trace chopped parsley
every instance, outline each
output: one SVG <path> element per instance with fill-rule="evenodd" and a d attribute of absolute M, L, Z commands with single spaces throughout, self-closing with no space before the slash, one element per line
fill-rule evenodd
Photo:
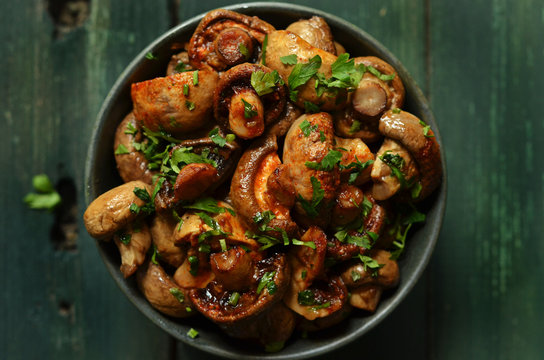
<path fill-rule="evenodd" d="M 420 120 L 419 119 L 419 124 L 424 127 L 423 128 L 422 130 L 425 137 L 430 138 L 435 136 L 433 134 L 429 134 L 430 129 L 430 125 L 426 124 L 424 121 Z"/>
<path fill-rule="evenodd" d="M 374 160 L 370 159 L 363 163 L 355 156 L 355 161 L 347 165 L 342 165 L 340 164 L 339 166 L 342 170 L 347 169 L 351 169 L 348 181 L 348 184 L 353 184 L 360 175 L 366 168 L 374 163 Z"/>
<path fill-rule="evenodd" d="M 392 111 L 394 114 L 399 114 L 401 113 L 401 109 L 399 108 L 393 108 Z"/>
<path fill-rule="evenodd" d="M 229 139 L 222 137 L 219 133 L 219 128 L 215 128 L 211 130 L 208 135 L 212 141 L 216 144 L 221 147 L 224 147 Z"/>
<path fill-rule="evenodd" d="M 371 276 L 373 277 L 377 277 L 379 269 L 383 267 L 386 264 L 379 264 L 376 260 L 371 258 L 371 257 L 360 254 L 359 254 L 354 258 L 359 258 L 363 265 L 365 272 L 370 272 Z"/>
<path fill-rule="evenodd" d="M 188 209 L 192 209 L 204 211 L 215 214 L 225 213 L 223 212 L 227 211 L 234 216 L 235 214 L 233 210 L 229 208 L 221 207 L 219 206 L 217 201 L 209 196 L 204 198 L 200 198 L 196 200 L 193 204 L 189 205 L 185 205 L 184 208 Z"/>
<path fill-rule="evenodd" d="M 157 248 L 155 244 L 154 243 L 151 249 L 151 254 L 152 252 L 151 258 L 151 262 L 156 265 L 160 265 L 159 264 L 157 260 L 157 257 L 160 257 L 160 255 Z"/>
<path fill-rule="evenodd" d="M 234 307 L 237 305 L 240 297 L 240 293 L 238 292 L 233 292 L 229 298 L 229 304 Z"/>
<path fill-rule="evenodd" d="M 309 306 L 314 305 L 316 304 L 315 295 L 311 290 L 303 290 L 298 293 L 297 299 L 299 304 L 305 306 Z"/>
<path fill-rule="evenodd" d="M 44 174 L 40 174 L 34 176 L 32 180 L 34 189 L 38 192 L 36 193 L 29 193 L 22 199 L 27 205 L 30 209 L 43 209 L 51 211 L 55 209 L 61 202 L 61 198 L 58 192 L 54 188 L 48 176 Z"/>
<path fill-rule="evenodd" d="M 352 269 L 351 274 L 352 281 L 356 282 L 361 279 L 361 274 L 357 271 L 353 270 Z"/>
<path fill-rule="evenodd" d="M 307 275 L 307 271 L 305 270 L 304 269 L 301 273 L 301 279 L 303 280 L 305 279 Z"/>
<path fill-rule="evenodd" d="M 295 54 L 291 54 L 286 56 L 280 57 L 280 60 L 283 64 L 288 65 L 296 65 L 298 61 L 297 55 Z"/>
<path fill-rule="evenodd" d="M 175 72 L 180 73 L 189 71 L 191 70 L 186 69 L 186 65 L 187 66 L 184 62 L 180 61 L 176 64 L 174 71 L 175 69 Z"/>
<path fill-rule="evenodd" d="M 317 95 L 320 96 L 325 92 L 327 92 L 333 96 L 337 96 L 339 89 L 346 89 L 349 91 L 355 90 L 367 69 L 363 64 L 355 65 L 354 59 L 349 59 L 349 53 L 345 53 L 338 56 L 337 60 L 331 65 L 331 77 L 327 78 L 323 73 L 317 73 L 316 76 L 317 80 L 315 86 Z M 336 98 L 337 103 L 341 102 L 345 100 L 345 96 Z"/>
<path fill-rule="evenodd" d="M 378 158 L 383 161 L 387 165 L 390 167 L 391 171 L 395 177 L 400 181 L 401 187 L 406 188 L 407 184 L 404 174 L 402 173 L 402 169 L 405 165 L 405 159 L 398 154 L 394 154 L 389 150 L 382 155 Z"/>
<path fill-rule="evenodd" d="M 354 120 L 351 125 L 349 130 L 349 134 L 353 134 L 359 131 L 361 127 L 361 125 L 360 121 L 356 120 Z"/>
<path fill-rule="evenodd" d="M 138 132 L 138 129 L 134 127 L 134 125 L 130 122 L 128 122 L 126 128 L 126 130 L 124 132 L 125 134 L 134 135 Z"/>
<path fill-rule="evenodd" d="M 133 192 L 138 198 L 144 202 L 145 205 L 139 206 L 133 202 L 130 206 L 130 212 L 139 214 L 141 212 L 147 215 L 152 214 L 155 210 L 154 201 L 154 197 L 155 196 L 151 197 L 145 188 L 134 187 Z"/>
<path fill-rule="evenodd" d="M 309 81 L 317 72 L 321 66 L 322 60 L 320 56 L 316 55 L 310 59 L 307 63 L 297 63 L 293 68 L 288 78 L 288 84 L 290 92 L 290 99 L 294 102 L 296 102 L 298 97 L 298 92 L 297 88 L 303 85 Z"/>
<path fill-rule="evenodd" d="M 396 248 L 391 253 L 390 259 L 396 260 L 400 257 L 404 250 L 407 234 L 414 223 L 424 222 L 426 218 L 425 214 L 421 213 L 412 205 L 400 206 L 390 231 L 388 233 L 394 237 L 393 246 Z"/>
<path fill-rule="evenodd" d="M 321 141 L 322 143 L 326 141 L 326 137 L 323 131 L 321 130 L 319 130 L 320 139 L 320 143 Z"/>
<path fill-rule="evenodd" d="M 389 75 L 381 73 L 380 71 L 373 67 L 374 66 L 369 65 L 368 67 L 367 65 L 367 70 L 372 74 L 378 78 L 383 81 L 389 81 L 394 79 L 395 78 L 395 74 L 389 74 Z"/>
<path fill-rule="evenodd" d="M 225 239 L 219 239 L 219 242 L 221 249 L 222 252 L 226 252 L 228 250 L 227 245 Z"/>
<path fill-rule="evenodd" d="M 114 153 L 115 155 L 119 155 L 128 154 L 130 153 L 126 147 L 122 144 L 119 144 L 117 148 Z"/>
<path fill-rule="evenodd" d="M 299 125 L 299 127 L 306 138 L 307 137 L 309 136 L 311 132 L 319 130 L 318 129 L 318 125 L 314 124 L 315 125 L 311 125 L 309 121 L 306 119 L 304 119 Z"/>
<path fill-rule="evenodd" d="M 194 276 L 196 276 L 198 273 L 199 265 L 199 261 L 198 257 L 193 255 L 194 256 L 189 256 L 188 260 L 190 265 L 190 268 L 189 273 Z"/>
<path fill-rule="evenodd" d="M 184 96 L 188 96 L 189 94 L 189 86 L 188 84 L 184 84 L 183 87 L 183 92 Z"/>
<path fill-rule="evenodd" d="M 198 331 L 193 328 L 191 328 L 187 333 L 187 335 L 193 339 L 194 339 L 199 335 Z"/>
<path fill-rule="evenodd" d="M 258 295 L 259 294 L 260 294 L 262 290 L 263 290 L 265 286 L 267 287 L 269 283 L 274 283 L 273 280 L 276 273 L 276 271 L 271 271 L 273 272 L 266 272 L 261 278 L 256 291 Z"/>
<path fill-rule="evenodd" d="M 117 235 L 119 239 L 120 242 L 126 245 L 129 245 L 131 240 L 131 234 L 122 232 L 118 232 Z"/>
<path fill-rule="evenodd" d="M 330 302 L 326 302 L 322 304 L 317 305 L 312 307 L 312 310 L 316 311 L 317 310 L 324 309 L 322 308 L 327 308 L 331 306 L 331 302 L 329 301 Z"/>
<path fill-rule="evenodd" d="M 199 70 L 195 70 L 193 73 L 193 85 L 196 86 L 199 84 Z"/>
<path fill-rule="evenodd" d="M 145 59 L 152 60 L 158 60 L 158 56 L 157 58 L 152 52 L 147 52 L 145 56 L 147 58 Z"/>
<path fill-rule="evenodd" d="M 320 162 L 308 162 L 310 161 L 305 162 L 305 166 L 311 169 L 321 171 L 332 171 L 335 165 L 339 163 L 342 157 L 342 152 L 334 150 L 330 150 L 323 158 Z"/>
<path fill-rule="evenodd" d="M 278 72 L 274 70 L 270 72 L 266 72 L 259 70 L 252 73 L 251 76 L 251 84 L 259 96 L 265 95 L 273 92 L 274 88 L 278 85 L 283 85 L 284 83 Z"/>
<path fill-rule="evenodd" d="M 247 48 L 243 43 L 239 43 L 238 48 L 238 49 L 240 52 L 245 58 L 246 59 L 248 59 L 250 56 L 249 50 Z"/>
<path fill-rule="evenodd" d="M 195 108 L 196 107 L 194 102 L 192 102 L 188 100 L 186 100 L 185 103 L 186 108 L 190 111 L 193 111 Z"/>
<path fill-rule="evenodd" d="M 310 179 L 311 181 L 313 192 L 311 201 L 305 200 L 300 194 L 296 195 L 303 208 L 310 217 L 313 218 L 317 217 L 319 212 L 318 210 L 322 200 L 324 198 L 325 192 L 321 187 L 321 184 L 318 179 L 312 176 Z"/>
<path fill-rule="evenodd" d="M 184 294 L 180 289 L 176 288 L 172 287 L 174 288 L 170 288 L 169 291 L 180 303 L 183 303 L 184 301 Z"/>
<path fill-rule="evenodd" d="M 260 231 L 268 231 L 270 228 L 267 226 L 270 221 L 276 217 L 270 210 L 266 210 L 268 211 L 261 212 L 257 212 L 255 216 L 253 218 L 254 223 L 258 224 L 258 227 Z"/>
<path fill-rule="evenodd" d="M 258 115 L 258 111 L 256 111 L 254 105 L 251 104 L 244 99 L 242 98 L 241 100 L 244 105 L 244 117 L 247 119 L 249 119 L 257 115 Z"/>
<path fill-rule="evenodd" d="M 320 112 L 320 107 L 317 105 L 313 103 L 308 101 L 304 101 L 305 112 L 308 113 L 316 113 Z"/>

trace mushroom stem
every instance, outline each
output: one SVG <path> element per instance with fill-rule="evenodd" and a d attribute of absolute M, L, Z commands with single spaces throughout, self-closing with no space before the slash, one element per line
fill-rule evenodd
<path fill-rule="evenodd" d="M 254 138 L 261 135 L 264 131 L 264 106 L 259 97 L 253 89 L 243 89 L 232 96 L 229 108 L 229 128 L 239 137 L 246 139 Z"/>
<path fill-rule="evenodd" d="M 362 115 L 373 117 L 379 115 L 386 109 L 387 103 L 387 95 L 386 91 L 379 83 L 372 81 L 368 81 L 362 80 L 353 95 L 352 103 L 355 110 Z"/>

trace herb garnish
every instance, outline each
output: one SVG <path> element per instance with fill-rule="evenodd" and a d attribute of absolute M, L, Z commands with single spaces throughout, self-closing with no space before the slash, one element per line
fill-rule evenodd
<path fill-rule="evenodd" d="M 184 301 L 184 295 L 182 291 L 180 289 L 173 287 L 174 288 L 170 288 L 169 291 L 180 303 L 183 303 Z"/>
<path fill-rule="evenodd" d="M 310 59 L 309 59 L 308 63 L 297 63 L 293 68 L 288 78 L 288 84 L 290 92 L 290 99 L 294 102 L 296 102 L 298 97 L 298 92 L 297 88 L 303 85 L 307 82 L 316 74 L 322 63 L 322 58 L 318 55 L 316 55 Z"/>
<path fill-rule="evenodd" d="M 114 155 L 118 155 L 129 154 L 130 152 L 128 150 L 123 144 L 119 144 L 117 148 L 114 153 Z"/>
<path fill-rule="evenodd" d="M 420 120 L 419 119 L 419 123 L 422 127 L 423 125 L 423 130 L 422 130 L 425 137 L 430 138 L 435 136 L 433 134 L 429 134 L 430 129 L 430 125 L 426 124 L 424 121 Z"/>
<path fill-rule="evenodd" d="M 249 119 L 257 115 L 258 115 L 258 111 L 256 110 L 254 105 L 251 104 L 244 99 L 242 98 L 241 100 L 244 105 L 244 117 L 247 119 Z"/>
<path fill-rule="evenodd" d="M 372 74 L 380 79 L 380 80 L 385 81 L 389 81 L 394 79 L 395 78 L 395 74 L 391 74 L 387 75 L 382 73 L 371 65 L 369 65 L 368 67 L 367 65 L 367 70 Z"/>
<path fill-rule="evenodd" d="M 265 95 L 273 92 L 274 88 L 278 85 L 283 85 L 284 83 L 278 72 L 275 69 L 271 72 L 264 72 L 260 70 L 252 73 L 251 78 L 251 84 L 259 96 Z"/>
<path fill-rule="evenodd" d="M 45 209 L 51 211 L 57 207 L 61 202 L 61 198 L 58 192 L 54 188 L 48 176 L 44 174 L 40 174 L 34 176 L 32 180 L 33 186 L 38 193 L 28 193 L 22 200 L 27 204 L 29 208 L 34 209 Z"/>
<path fill-rule="evenodd" d="M 188 331 L 187 335 L 193 339 L 197 337 L 199 335 L 198 331 L 197 331 L 193 328 L 192 328 Z"/>
<path fill-rule="evenodd" d="M 299 125 L 299 127 L 306 138 L 307 137 L 309 136 L 311 132 L 318 130 L 318 125 L 314 124 L 315 125 L 311 125 L 309 121 L 306 119 L 304 119 Z"/>
<path fill-rule="evenodd" d="M 262 64 L 266 66 L 266 54 L 268 42 L 268 34 L 266 34 L 263 41 L 261 54 L 261 58 Z"/>
<path fill-rule="evenodd" d="M 157 58 L 152 52 L 147 52 L 145 56 L 147 58 L 145 59 L 152 60 L 158 60 L 158 56 Z"/>
<path fill-rule="evenodd" d="M 359 258 L 359 260 L 363 263 L 363 267 L 365 271 L 365 272 L 369 272 L 369 268 L 370 269 L 370 273 L 372 277 L 377 277 L 379 269 L 383 267 L 386 264 L 379 264 L 376 260 L 371 258 L 371 257 L 360 254 L 359 254 L 354 258 Z"/>
<path fill-rule="evenodd" d="M 342 157 L 342 152 L 334 150 L 330 150 L 323 158 L 320 162 L 314 162 L 306 161 L 305 166 L 311 169 L 321 171 L 332 171 L 335 165 L 339 163 Z"/>
<path fill-rule="evenodd" d="M 195 70 L 193 73 L 193 85 L 196 86 L 199 84 L 199 70 Z"/>
<path fill-rule="evenodd" d="M 297 55 L 295 54 L 291 54 L 286 56 L 280 57 L 280 60 L 283 64 L 288 65 L 296 65 L 298 61 Z"/>
<path fill-rule="evenodd" d="M 304 199 L 300 194 L 296 195 L 303 208 L 306 212 L 311 218 L 315 218 L 318 214 L 318 209 L 325 194 L 325 191 L 321 188 L 321 184 L 318 179 L 312 176 L 310 179 L 311 181 L 313 192 L 311 201 Z"/>
<path fill-rule="evenodd" d="M 189 256 L 188 260 L 190 264 L 190 268 L 189 273 L 194 276 L 196 276 L 198 273 L 199 263 L 199 259 L 198 257 L 193 255 L 194 256 Z"/>
<path fill-rule="evenodd" d="M 276 273 L 276 271 L 271 271 L 273 272 L 266 272 L 261 278 L 256 291 L 258 295 L 262 291 L 266 285 L 268 289 L 268 284 L 272 282 L 273 283 L 274 283 L 273 280 Z"/>
<path fill-rule="evenodd" d="M 196 107 L 194 102 L 192 102 L 188 100 L 186 100 L 185 103 L 186 108 L 190 111 L 193 111 L 195 108 Z"/>
<path fill-rule="evenodd" d="M 122 232 L 118 232 L 116 235 L 118 236 L 120 242 L 126 245 L 129 245 L 131 240 L 131 234 Z"/>
<path fill-rule="evenodd" d="M 229 304 L 234 307 L 237 305 L 240 297 L 240 293 L 238 292 L 233 292 L 229 298 Z"/>
<path fill-rule="evenodd" d="M 308 113 L 317 113 L 321 111 L 319 106 L 313 103 L 308 101 L 304 101 L 305 112 Z"/>
<path fill-rule="evenodd" d="M 249 50 L 247 48 L 243 43 L 239 43 L 238 48 L 238 49 L 240 52 L 245 58 L 246 59 L 248 59 L 250 56 Z"/>

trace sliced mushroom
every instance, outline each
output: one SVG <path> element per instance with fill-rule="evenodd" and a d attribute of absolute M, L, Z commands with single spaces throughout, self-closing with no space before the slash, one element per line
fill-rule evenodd
<path fill-rule="evenodd" d="M 139 207 L 143 206 L 146 203 L 138 197 L 134 192 L 135 188 L 145 189 L 150 194 L 153 192 L 151 186 L 141 181 L 131 181 L 110 190 L 96 198 L 88 207 L 85 212 L 83 217 L 85 226 L 89 234 L 93 237 L 99 239 L 105 239 L 109 238 L 118 231 L 123 229 L 128 224 L 134 221 L 140 215 L 136 212 L 132 212 L 130 208 L 132 204 Z"/>
<path fill-rule="evenodd" d="M 440 149 L 433 132 L 425 123 L 415 116 L 405 111 L 396 112 L 392 111 L 388 111 L 381 117 L 379 128 L 381 133 L 388 138 L 398 141 L 403 147 L 407 149 L 417 164 L 420 176 L 421 191 L 417 197 L 417 201 L 423 200 L 435 190 L 441 182 L 442 172 Z"/>
<path fill-rule="evenodd" d="M 271 92 L 260 96 L 254 88 L 251 81 L 252 74 L 259 71 L 265 73 L 271 73 L 271 70 L 263 65 L 245 63 L 236 66 L 223 73 L 214 94 L 214 113 L 217 120 L 230 129 L 239 137 L 246 139 L 254 138 L 261 135 L 265 129 L 265 124 L 269 124 L 276 120 L 282 113 L 286 102 L 285 91 L 285 87 L 280 84 L 276 84 Z"/>
<path fill-rule="evenodd" d="M 350 304 L 354 307 L 371 312 L 375 311 L 380 301 L 383 290 L 382 286 L 371 285 L 367 285 L 351 290 Z"/>
<path fill-rule="evenodd" d="M 218 81 L 218 74 L 213 71 L 202 70 L 180 73 L 164 77 L 160 77 L 145 81 L 132 84 L 131 93 L 134 106 L 134 114 L 137 120 L 143 123 L 143 125 L 154 131 L 162 130 L 175 135 L 181 135 L 190 133 L 207 125 L 209 121 L 213 103 L 213 93 Z"/>
<path fill-rule="evenodd" d="M 256 17 L 252 17 L 224 9 L 217 9 L 206 14 L 199 24 L 190 41 L 188 52 L 191 65 L 198 69 L 209 67 L 219 71 L 247 61 L 255 63 L 260 53 L 260 48 L 266 34 L 275 30 L 273 26 Z"/>
<path fill-rule="evenodd" d="M 201 313 L 211 320 L 217 323 L 227 332 L 230 328 L 237 327 L 238 323 L 243 320 L 253 319 L 280 301 L 288 286 L 290 275 L 290 271 L 285 254 L 277 254 L 269 258 L 254 263 L 253 269 L 246 275 L 251 278 L 249 289 L 237 291 L 239 298 L 235 301 L 231 300 L 234 292 L 227 290 L 217 279 L 209 283 L 207 287 L 202 289 L 193 289 L 189 291 L 189 295 L 195 306 Z"/>
<path fill-rule="evenodd" d="M 314 242 L 315 249 L 302 245 L 292 248 L 289 255 L 289 262 L 292 268 L 292 272 L 290 286 L 283 300 L 290 309 L 309 320 L 313 320 L 326 317 L 342 309 L 346 303 L 348 294 L 346 289 L 340 278 L 335 276 L 326 277 L 324 273 L 324 263 L 327 245 L 326 235 L 317 227 L 310 227 L 300 239 L 304 242 Z"/>
<path fill-rule="evenodd" d="M 199 247 L 203 241 L 201 236 L 205 236 L 207 242 L 211 247 L 211 251 L 220 251 L 219 239 L 225 239 L 227 244 L 238 245 L 242 245 L 252 250 L 252 256 L 257 256 L 260 245 L 254 240 L 247 237 L 246 234 L 248 227 L 242 219 L 238 216 L 231 214 L 232 207 L 225 202 L 219 201 L 218 206 L 225 209 L 229 209 L 231 211 L 225 211 L 221 213 L 209 215 L 224 234 L 221 234 L 217 229 L 213 229 L 208 225 L 204 219 L 193 211 L 189 211 L 184 214 L 182 218 L 183 222 L 181 226 L 174 231 L 174 243 L 179 246 L 186 243 L 195 248 Z M 201 234 L 208 233 L 205 235 Z"/>
<path fill-rule="evenodd" d="M 300 20 L 289 25 L 285 30 L 294 33 L 315 47 L 336 55 L 336 49 L 330 28 L 324 19 L 318 16 L 314 16 L 306 20 Z"/>
<path fill-rule="evenodd" d="M 307 162 L 321 163 L 324 157 L 333 149 L 334 133 L 331 115 L 327 113 L 318 113 L 316 114 L 305 114 L 295 121 L 286 136 L 284 145 L 283 158 L 284 164 L 288 167 L 298 200 L 294 208 L 300 222 L 304 225 L 308 226 L 313 224 L 325 228 L 330 220 L 329 215 L 339 181 L 339 172 L 338 167 L 334 166 L 328 171 L 312 169 L 307 166 Z M 324 192 L 321 200 L 314 199 L 314 189 L 318 187 Z M 305 130 L 300 129 L 304 122 Z"/>
<path fill-rule="evenodd" d="M 306 63 L 318 54 L 321 59 L 321 65 L 317 72 L 324 74 L 325 78 L 330 78 L 332 74 L 331 65 L 337 60 L 336 56 L 328 52 L 313 46 L 297 35 L 283 30 L 271 32 L 268 36 L 268 44 L 265 57 L 266 65 L 272 69 L 277 70 L 284 80 L 288 80 L 294 65 L 285 65 L 279 58 L 293 54 L 297 55 L 298 63 Z M 318 106 L 324 111 L 329 111 L 342 109 L 347 103 L 347 94 L 344 90 L 338 91 L 338 95 L 334 96 L 329 93 L 325 93 L 320 96 L 316 93 L 315 79 L 312 78 L 303 85 L 297 88 L 298 94 L 296 105 L 304 109 L 304 102 L 310 102 Z"/>
<path fill-rule="evenodd" d="M 122 232 L 118 232 L 114 235 L 113 239 L 119 250 L 121 257 L 121 264 L 120 269 L 125 279 L 132 275 L 145 260 L 146 254 L 151 244 L 151 235 L 148 226 L 143 222 L 133 224 L 129 224 Z"/>
<path fill-rule="evenodd" d="M 255 216 L 266 211 L 270 211 L 276 216 L 268 224 L 269 227 L 282 229 L 292 234 L 297 230 L 297 226 L 290 217 L 289 208 L 285 206 L 285 197 L 280 202 L 268 188 L 269 183 L 268 180 L 281 163 L 276 153 L 277 149 L 276 136 L 270 136 L 265 138 L 257 140 L 245 151 L 240 160 L 232 179 L 230 191 L 230 198 L 238 214 L 242 216 L 250 227 L 257 232 L 257 225 L 253 220 Z M 278 184 L 276 193 L 280 191 Z"/>
<path fill-rule="evenodd" d="M 340 174 L 341 182 L 353 184 L 358 186 L 363 184 L 370 180 L 371 166 L 375 158 L 375 156 L 365 143 L 360 139 L 348 139 L 335 136 L 336 147 L 343 150 L 340 164 L 343 168 Z M 361 171 L 361 167 L 366 164 L 366 168 Z M 352 174 L 357 176 L 350 180 Z"/>
<path fill-rule="evenodd" d="M 175 74 L 194 70 L 189 63 L 188 53 L 185 51 L 179 53 L 172 56 L 167 66 L 166 76 L 169 76 Z"/>
<path fill-rule="evenodd" d="M 151 305 L 153 307 L 166 315 L 178 318 L 182 318 L 190 316 L 194 313 L 192 310 L 192 305 L 185 291 L 172 281 L 161 266 L 148 261 L 145 265 L 138 270 L 137 275 L 137 280 L 139 288 Z"/>
<path fill-rule="evenodd" d="M 212 164 L 192 163 L 183 167 L 178 174 L 174 188 L 174 202 L 183 201 L 187 201 L 194 200 L 202 196 L 211 186 L 217 179 L 217 170 Z"/>
<path fill-rule="evenodd" d="M 400 143 L 394 140 L 386 138 L 378 151 L 375 163 L 372 168 L 371 175 L 374 184 L 372 190 L 372 196 L 378 200 L 385 200 L 390 198 L 402 189 L 406 189 L 409 185 L 415 182 L 419 174 L 418 168 L 413 158 L 407 149 L 403 147 Z M 393 167 L 402 173 L 395 173 Z M 382 159 L 388 159 L 388 163 L 384 162 Z"/>
<path fill-rule="evenodd" d="M 153 243 L 162 260 L 176 268 L 180 266 L 184 261 L 186 257 L 186 251 L 181 247 L 175 246 L 173 239 L 173 235 L 174 231 L 179 224 L 169 214 L 166 213 L 162 214 L 157 214 L 153 218 L 150 228 Z"/>
<path fill-rule="evenodd" d="M 143 138 L 140 127 L 134 115 L 131 111 L 118 126 L 115 134 L 114 147 L 115 158 L 119 174 L 124 182 L 139 180 L 152 185 L 152 176 L 157 173 L 148 168 L 148 162 L 143 153 L 136 150 L 134 146 L 134 142 L 141 142 Z M 127 153 L 124 153 L 123 146 Z"/>

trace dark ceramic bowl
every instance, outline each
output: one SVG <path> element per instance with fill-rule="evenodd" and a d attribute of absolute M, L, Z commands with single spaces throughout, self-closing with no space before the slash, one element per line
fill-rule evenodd
<path fill-rule="evenodd" d="M 355 310 L 350 317 L 338 325 L 320 332 L 306 339 L 295 336 L 289 340 L 284 349 L 278 353 L 268 354 L 241 341 L 235 340 L 222 333 L 219 328 L 201 316 L 189 319 L 175 320 L 160 313 L 151 307 L 138 289 L 133 277 L 125 281 L 119 270 L 120 257 L 113 243 L 96 242 L 99 251 L 111 275 L 130 301 L 152 321 L 175 338 L 205 351 L 230 358 L 243 358 L 298 359 L 310 357 L 334 350 L 360 337 L 383 320 L 403 300 L 422 274 L 430 258 L 440 230 L 446 199 L 446 169 L 443 161 L 444 179 L 442 185 L 428 202 L 427 220 L 425 224 L 411 232 L 408 246 L 400 262 L 401 279 L 398 288 L 385 294 L 375 313 L 371 315 Z M 159 37 L 136 57 L 123 72 L 106 98 L 97 119 L 90 144 L 86 166 L 86 199 L 88 203 L 104 192 L 123 183 L 117 174 L 113 151 L 113 139 L 116 127 L 131 109 L 130 87 L 132 83 L 163 75 L 168 61 L 172 54 L 171 45 L 187 41 L 204 14 L 188 20 Z M 317 15 L 325 18 L 332 29 L 335 39 L 342 44 L 352 56 L 375 55 L 390 63 L 398 72 L 406 88 L 406 101 L 404 109 L 416 115 L 432 127 L 439 143 L 441 142 L 437 126 L 426 99 L 403 65 L 382 45 L 362 30 L 335 16 L 306 7 L 280 3 L 260 3 L 256 2 L 232 6 L 227 8 L 249 15 L 256 15 L 280 29 L 299 19 Z M 191 327 L 199 331 L 200 336 L 193 340 L 186 335 Z M 159 60 L 150 62 L 144 56 L 151 51 Z"/>

